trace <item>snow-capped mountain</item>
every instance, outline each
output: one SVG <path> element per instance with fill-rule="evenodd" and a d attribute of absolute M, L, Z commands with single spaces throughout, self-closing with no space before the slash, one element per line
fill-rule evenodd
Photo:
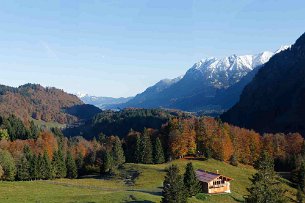
<path fill-rule="evenodd" d="M 126 98 L 122 97 L 118 98 L 108 97 L 104 97 L 92 96 L 87 94 L 81 93 L 76 93 L 76 97 L 77 95 L 84 103 L 94 105 L 100 108 L 101 109 L 112 109 L 114 105 L 118 105 L 129 101 L 132 97 L 128 97 Z"/>
<path fill-rule="evenodd" d="M 209 58 L 201 60 L 193 65 L 187 72 L 185 76 L 190 78 L 197 79 L 204 79 L 208 83 L 212 85 L 217 88 L 226 88 L 232 85 L 237 82 L 248 73 L 256 67 L 261 65 L 267 62 L 275 54 L 272 52 L 266 51 L 256 55 L 244 55 L 240 56 L 234 55 L 220 59 L 214 58 Z"/>

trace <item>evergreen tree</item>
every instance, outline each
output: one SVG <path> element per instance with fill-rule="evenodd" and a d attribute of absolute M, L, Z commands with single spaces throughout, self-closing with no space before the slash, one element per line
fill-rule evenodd
<path fill-rule="evenodd" d="M 81 174 L 82 172 L 83 167 L 84 163 L 84 158 L 81 152 L 79 152 L 77 156 L 76 163 L 77 168 L 78 170 L 78 174 Z"/>
<path fill-rule="evenodd" d="M 71 178 L 77 178 L 77 167 L 75 161 L 72 156 L 70 152 L 69 153 L 68 151 L 66 160 L 67 174 L 67 178 L 73 179 Z"/>
<path fill-rule="evenodd" d="M 303 193 L 299 185 L 298 187 L 297 194 L 296 195 L 297 203 L 303 203 Z"/>
<path fill-rule="evenodd" d="M 105 174 L 109 174 L 111 172 L 113 165 L 113 158 L 111 154 L 107 151 L 103 151 L 102 154 L 102 162 L 100 170 L 101 175 Z"/>
<path fill-rule="evenodd" d="M 119 137 L 115 137 L 115 138 L 112 150 L 113 161 L 116 166 L 119 166 L 125 162 L 125 158 L 124 151 L 122 147 L 121 141 L 120 141 Z"/>
<path fill-rule="evenodd" d="M 183 179 L 181 175 L 179 175 L 179 170 L 177 166 L 175 165 L 171 165 L 168 169 L 166 174 L 165 179 L 163 183 L 162 199 L 162 203 L 186 203 L 187 201 L 187 196 L 183 183 Z"/>
<path fill-rule="evenodd" d="M 134 162 L 136 163 L 140 163 L 142 160 L 142 156 L 141 152 L 142 154 L 141 147 L 141 139 L 139 135 L 137 135 L 136 138 L 135 148 L 134 157 Z"/>
<path fill-rule="evenodd" d="M 66 177 L 67 173 L 67 170 L 63 153 L 61 149 L 59 148 L 57 152 L 54 153 L 53 158 L 52 164 L 53 166 L 54 174 L 56 178 L 62 178 Z"/>
<path fill-rule="evenodd" d="M 152 145 L 149 131 L 146 129 L 144 129 L 144 132 L 141 141 L 141 155 L 142 153 L 141 159 L 141 163 L 148 164 L 154 163 L 153 162 Z"/>
<path fill-rule="evenodd" d="M 30 178 L 30 164 L 28 160 L 27 160 L 25 156 L 22 156 L 22 157 L 18 165 L 17 166 L 17 179 L 19 180 L 26 181 L 24 180 L 29 180 Z"/>
<path fill-rule="evenodd" d="M 157 137 L 154 144 L 154 148 L 153 153 L 154 163 L 156 164 L 160 164 L 165 162 L 164 153 L 163 149 L 162 144 L 159 138 Z"/>
<path fill-rule="evenodd" d="M 34 123 L 32 120 L 30 123 L 30 133 L 29 138 L 32 139 L 37 139 L 39 133 L 39 129 L 38 128 Z"/>
<path fill-rule="evenodd" d="M 38 160 L 37 160 L 38 158 L 35 154 L 31 156 L 30 161 L 30 175 L 31 179 L 35 179 L 34 180 L 38 179 L 38 162 L 37 164 Z"/>
<path fill-rule="evenodd" d="M 186 170 L 184 176 L 184 185 L 189 197 L 194 196 L 201 191 L 201 186 L 196 176 L 192 163 L 191 162 L 186 165 Z"/>
<path fill-rule="evenodd" d="M 285 191 L 281 187 L 280 183 L 276 174 L 274 171 L 274 165 L 273 160 L 268 154 L 265 150 L 260 156 L 260 157 L 256 165 L 258 172 L 255 174 L 250 179 L 252 183 L 251 187 L 247 189 L 249 193 L 245 198 L 246 202 L 253 203 L 265 203 L 269 202 L 274 203 L 281 203 L 286 202 L 286 199 L 284 195 Z"/>
<path fill-rule="evenodd" d="M 230 159 L 230 164 L 234 166 L 238 166 L 238 162 L 237 158 L 235 154 L 233 154 Z"/>
<path fill-rule="evenodd" d="M 37 165 L 38 171 L 37 169 L 38 175 L 38 179 L 45 179 L 46 167 L 44 162 L 43 157 L 40 153 L 37 158 Z"/>
<path fill-rule="evenodd" d="M 42 158 L 42 162 L 43 164 L 42 173 L 43 179 L 52 179 L 52 168 L 51 161 L 46 151 L 45 150 Z"/>

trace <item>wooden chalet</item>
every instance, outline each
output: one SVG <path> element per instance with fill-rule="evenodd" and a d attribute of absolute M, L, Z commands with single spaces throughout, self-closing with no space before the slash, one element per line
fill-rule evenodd
<path fill-rule="evenodd" d="M 208 172 L 203 170 L 195 170 L 197 178 L 200 182 L 202 187 L 202 192 L 210 194 L 223 193 L 230 193 L 230 181 L 233 180 L 233 179 L 217 173 Z"/>

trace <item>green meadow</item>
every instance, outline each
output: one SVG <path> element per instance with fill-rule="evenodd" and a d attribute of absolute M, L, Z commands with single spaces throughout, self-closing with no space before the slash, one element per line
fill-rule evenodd
<path fill-rule="evenodd" d="M 81 203 L 122 202 L 138 202 L 142 203 L 157 202 L 161 201 L 162 184 L 165 173 L 165 168 L 172 164 L 177 164 L 180 168 L 183 174 L 184 168 L 188 160 L 181 159 L 165 164 L 155 165 L 133 164 L 124 164 L 118 176 L 110 178 L 102 179 L 96 176 L 89 177 L 78 179 L 68 179 L 44 180 L 21 182 L 0 182 L 0 203 L 6 203 L 21 202 L 25 203 L 30 202 L 40 203 L 49 202 L 68 203 L 77 202 Z M 243 165 L 235 167 L 223 162 L 216 161 L 211 159 L 206 161 L 193 160 L 194 167 L 210 171 L 214 171 L 219 170 L 219 172 L 234 179 L 231 183 L 231 194 L 208 195 L 204 194 L 200 194 L 195 197 L 189 198 L 189 202 L 239 202 L 243 202 L 243 197 L 247 192 L 246 188 L 250 185 L 249 177 L 256 171 L 251 167 Z M 296 191 L 290 187 L 283 180 L 283 184 L 287 189 L 287 194 L 290 198 L 294 198 Z"/>

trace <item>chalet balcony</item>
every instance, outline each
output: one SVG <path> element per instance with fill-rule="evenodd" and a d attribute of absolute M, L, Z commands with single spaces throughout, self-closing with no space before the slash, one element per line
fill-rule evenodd
<path fill-rule="evenodd" d="M 209 189 L 220 188 L 229 186 L 229 183 L 222 183 L 224 184 L 220 184 L 214 185 L 209 187 Z"/>

